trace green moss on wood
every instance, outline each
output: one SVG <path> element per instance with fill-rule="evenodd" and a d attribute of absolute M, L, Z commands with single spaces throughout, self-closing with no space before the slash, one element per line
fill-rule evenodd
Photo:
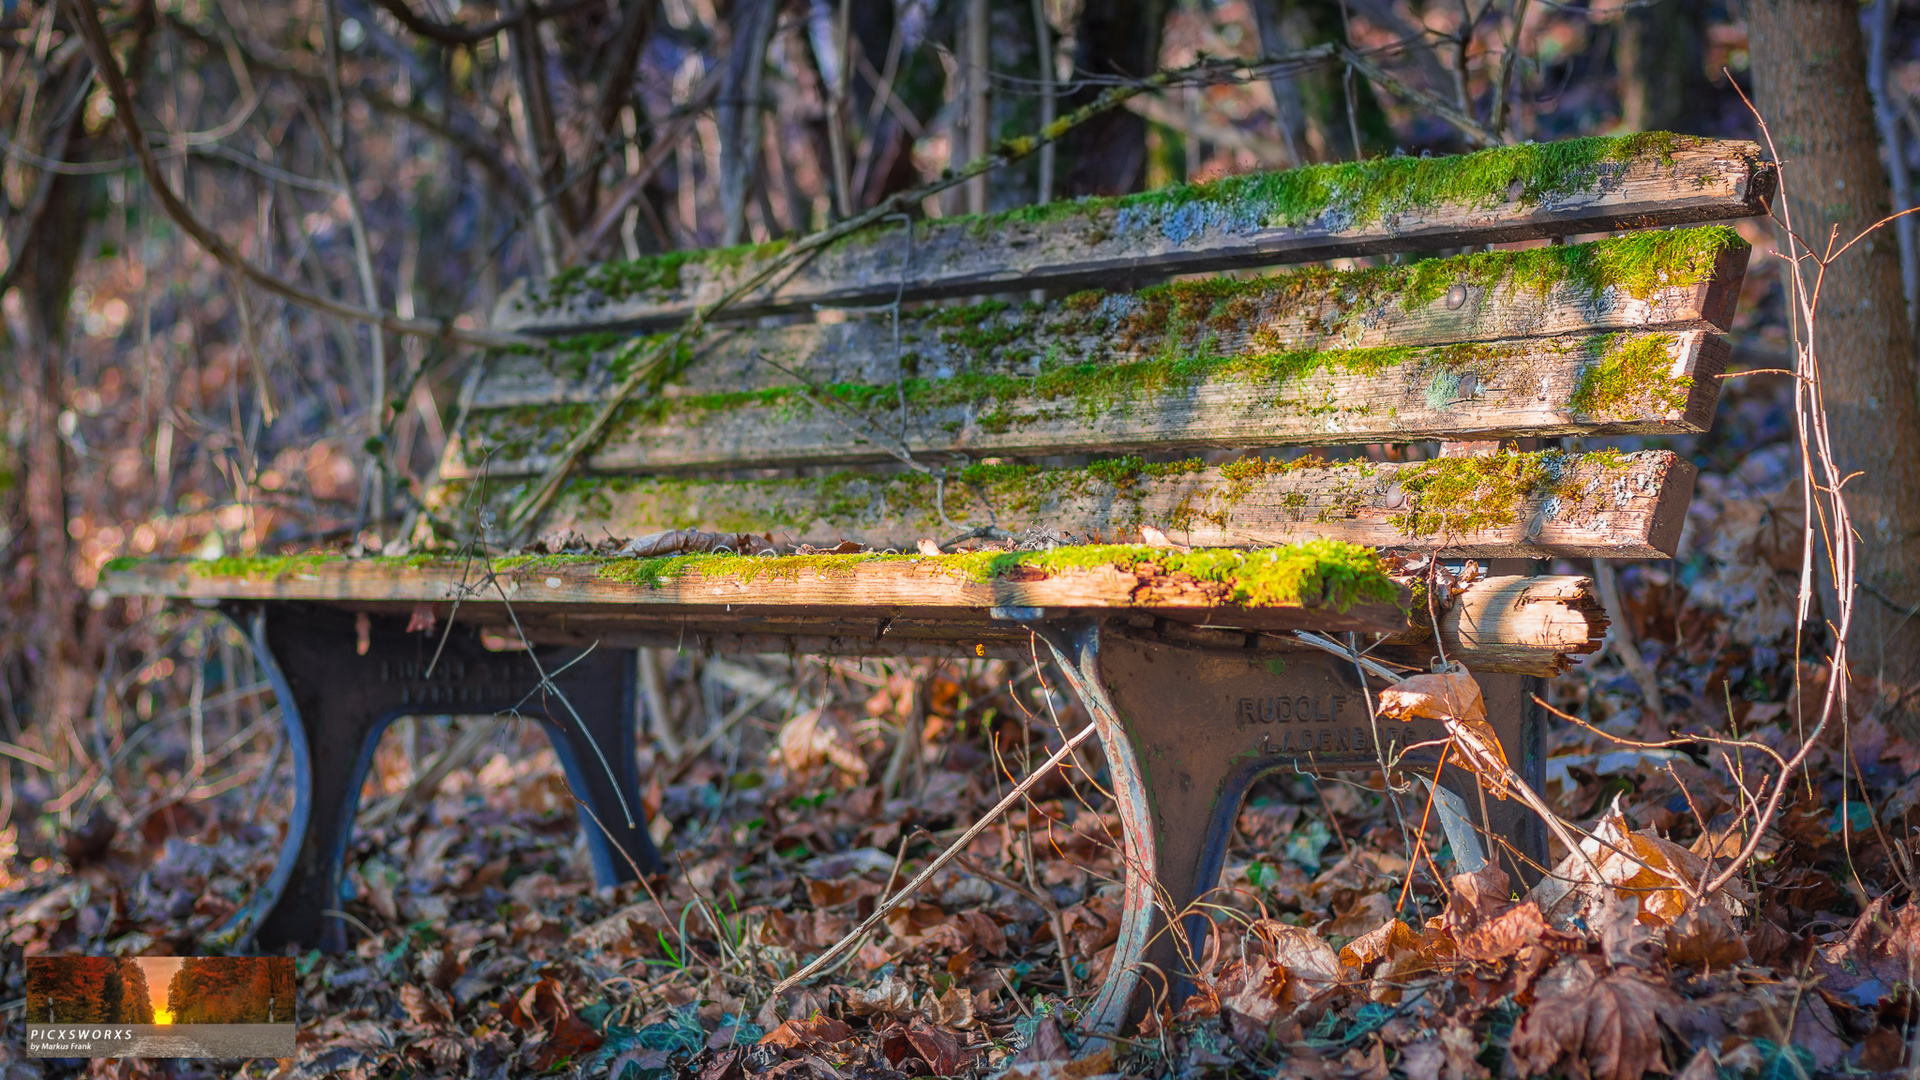
<path fill-rule="evenodd" d="M 859 565 L 883 561 L 902 561 L 983 583 L 1021 575 L 1034 569 L 1060 575 L 1110 568 L 1129 573 L 1149 573 L 1223 586 L 1227 602 L 1246 607 L 1314 607 L 1345 611 L 1360 603 L 1398 602 L 1401 588 L 1387 575 L 1375 550 L 1338 541 L 1316 540 L 1283 547 L 1252 550 L 1204 549 L 1187 552 L 1134 545 L 1092 545 L 1064 546 L 1041 551 L 973 552 L 939 556 L 892 555 L 881 553 L 766 557 L 714 554 L 601 561 L 594 572 L 600 579 L 657 588 L 671 579 L 689 575 L 749 582 L 761 578 L 792 580 L 851 576 Z"/>
<path fill-rule="evenodd" d="M 1006 229 L 1113 213 L 1119 230 L 1158 231 L 1177 242 L 1208 228 L 1235 231 L 1317 224 L 1332 231 L 1365 227 L 1401 214 L 1421 212 L 1444 204 L 1483 209 L 1514 201 L 1527 206 L 1590 189 L 1623 171 L 1632 161 L 1654 159 L 1671 166 L 1675 151 L 1700 144 L 1703 140 L 1662 132 L 1616 137 L 1595 137 L 1490 149 L 1466 155 L 1416 158 L 1403 156 L 1240 175 L 1113 198 L 1092 198 L 1019 208 L 979 218 L 945 219 L 922 229 L 961 227 L 987 236 Z"/>
<path fill-rule="evenodd" d="M 1676 338 L 1670 334 L 1630 335 L 1618 334 L 1595 340 L 1595 356 L 1582 373 L 1581 378 L 1569 400 L 1569 409 L 1574 413 L 1598 419 L 1623 420 L 1684 409 L 1693 384 L 1692 376 L 1674 374 L 1671 350 Z"/>
<path fill-rule="evenodd" d="M 1584 501 L 1596 475 L 1627 469 L 1632 462 L 1617 451 L 1575 456 L 1557 451 L 1531 452 L 1503 450 L 1491 455 L 1433 458 L 1396 475 L 1409 509 L 1388 519 L 1392 524 L 1416 537 L 1457 536 L 1514 525 L 1519 510 L 1538 499 L 1559 499 L 1561 515 Z"/>
<path fill-rule="evenodd" d="M 1009 230 L 1100 217 L 1105 235 L 1156 234 L 1178 244 L 1212 231 L 1237 232 L 1312 225 L 1334 231 L 1366 227 L 1394 217 L 1447 205 L 1484 209 L 1512 202 L 1530 206 L 1592 189 L 1623 172 L 1631 162 L 1652 160 L 1670 166 L 1677 150 L 1702 144 L 1694 137 L 1657 132 L 1615 137 L 1594 137 L 1489 149 L 1466 155 L 1416 158 L 1404 156 L 1241 175 L 1117 197 L 1057 201 L 976 217 L 947 218 L 915 225 L 923 242 L 954 229 L 989 240 Z M 590 290 L 614 300 L 678 291 L 689 267 L 744 268 L 778 256 L 787 244 L 777 242 L 706 251 L 674 252 L 562 271 L 526 302 L 534 311 L 551 311 Z M 899 243 L 897 226 L 879 226 L 835 241 L 832 250 L 886 249 Z"/>

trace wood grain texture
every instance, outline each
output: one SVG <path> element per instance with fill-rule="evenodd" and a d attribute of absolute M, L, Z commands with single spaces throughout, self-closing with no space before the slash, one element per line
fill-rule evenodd
<path fill-rule="evenodd" d="M 1077 469 L 982 465 L 957 471 L 943 482 L 916 472 L 839 472 L 807 477 L 732 480 L 581 476 L 561 494 L 543 529 L 628 537 L 681 528 L 764 535 L 781 544 L 827 548 L 848 540 L 874 548 L 912 551 L 919 539 L 948 540 L 958 535 L 1017 536 L 1036 531 L 1068 542 L 1138 542 L 1143 524 L 1196 547 L 1268 546 L 1325 537 L 1375 547 L 1424 549 L 1477 557 L 1603 556 L 1658 559 L 1672 553 L 1692 490 L 1693 466 L 1669 451 L 1628 454 L 1500 453 L 1492 457 L 1399 463 L 1250 460 L 1211 468 L 1197 461 L 1153 466 L 1129 458 Z M 450 489 L 443 510 L 469 521 L 479 507 L 459 504 Z M 495 501 L 514 498 L 518 484 L 490 481 L 489 495 Z"/>
<path fill-rule="evenodd" d="M 744 336 L 753 340 L 812 338 L 794 365 L 814 389 L 801 390 L 792 375 L 738 356 L 719 357 L 665 399 L 667 408 L 637 409 L 588 460 L 590 470 L 612 472 L 854 463 L 890 459 L 902 446 L 913 455 L 1009 456 L 1494 438 L 1541 435 L 1697 432 L 1710 425 L 1728 352 L 1723 340 L 1704 329 L 1487 342 L 1483 347 L 1408 350 L 1405 359 L 1356 372 L 1336 358 L 1310 369 L 1219 366 L 1197 376 L 1164 375 L 1148 363 L 1117 358 L 1080 398 L 1052 394 L 1047 378 L 1023 376 L 1010 364 L 971 400 L 942 400 L 942 385 L 920 380 L 903 418 L 889 385 L 848 381 L 862 353 L 839 327 L 797 327 Z M 448 480 L 474 476 L 482 462 L 493 477 L 537 474 L 549 467 L 581 405 L 527 405 L 540 394 L 572 401 L 586 396 L 582 382 L 564 383 L 529 357 L 514 357 L 483 382 L 464 425 L 453 437 L 440 474 Z M 673 406 L 672 401 L 711 402 L 716 384 L 753 387 L 743 402 Z M 961 396 L 963 383 L 949 379 L 950 397 Z"/>
<path fill-rule="evenodd" d="M 426 602 L 442 620 L 452 617 L 514 637 L 514 618 L 530 640 L 539 644 L 666 647 L 708 653 L 802 653 L 827 655 L 1031 658 L 1033 643 L 1024 624 L 994 617 L 991 608 L 869 607 L 830 611 L 762 595 L 754 610 L 735 604 L 609 601 L 604 594 L 580 601 L 576 585 L 547 591 L 544 570 L 516 588 L 512 619 L 504 602 L 483 593 L 463 601 L 456 617 L 448 594 L 460 588 L 460 578 L 380 573 L 382 598 L 339 595 L 367 591 L 354 582 L 295 577 L 240 581 L 183 575 L 157 567 L 108 573 L 103 585 L 115 595 L 162 595 L 240 601 L 316 599 L 374 613 L 405 614 Z M 1522 579 L 1492 578 L 1473 583 L 1454 604 L 1472 616 L 1441 619 L 1439 643 L 1447 655 L 1477 670 L 1549 675 L 1565 668 L 1564 656 L 1597 650 L 1606 626 L 1590 578 L 1544 576 Z M 1157 632 L 1182 641 L 1202 633 L 1215 646 L 1286 652 L 1302 647 L 1283 627 L 1263 626 L 1239 609 L 1120 606 L 1113 614 L 1138 632 Z M 1434 645 L 1398 611 L 1362 611 L 1356 632 L 1394 633 L 1404 643 L 1381 645 L 1378 654 L 1420 666 Z M 1336 620 L 1295 613 L 1308 629 L 1332 629 Z M 564 590 L 568 599 L 543 599 L 529 593 Z M 769 582 L 796 590 L 800 582 Z"/>
<path fill-rule="evenodd" d="M 1228 603 L 1225 586 L 1157 572 L 1155 567 L 1098 566 L 1055 572 L 1030 567 L 1010 577 L 978 580 L 935 559 L 901 557 L 873 561 L 839 560 L 790 572 L 706 574 L 696 567 L 650 584 L 603 577 L 592 565 L 531 565 L 500 570 L 488 579 L 482 563 L 464 572 L 448 565 L 409 566 L 374 560 L 328 562 L 282 572 L 213 576 L 186 564 L 149 562 L 105 574 L 103 587 L 112 595 L 153 595 L 202 600 L 294 600 L 429 603 L 465 598 L 462 608 L 511 605 L 517 617 L 542 620 L 556 614 L 613 620 L 642 615 L 657 619 L 783 615 L 856 619 L 873 626 L 898 615 L 950 623 L 992 623 L 995 609 L 1041 609 L 1063 613 L 1114 609 L 1145 610 L 1182 621 L 1209 624 L 1228 618 L 1232 625 L 1258 629 L 1322 629 L 1377 633 L 1405 630 L 1405 607 L 1377 603 L 1356 605 L 1344 611 L 1312 606 L 1244 606 Z"/>
<path fill-rule="evenodd" d="M 1337 199 L 1304 221 L 1275 218 L 1275 208 L 1237 198 L 1216 202 L 1199 195 L 1088 202 L 1049 213 L 919 223 L 910 241 L 905 226 L 891 225 L 851 237 L 769 283 L 730 310 L 733 318 L 826 305 L 889 303 L 898 294 L 917 299 L 1155 280 L 1169 275 L 1388 252 L 1424 250 L 1737 218 L 1765 213 L 1774 175 L 1753 143 L 1682 140 L 1666 154 L 1654 152 L 1596 166 L 1584 186 L 1531 200 L 1517 175 L 1505 199 L 1444 203 L 1368 216 Z M 550 334 L 665 324 L 712 303 L 757 270 L 767 256 L 750 253 L 676 263 L 665 279 L 633 291 L 575 286 L 530 291 L 525 282 L 506 293 L 492 318 L 495 329 Z"/>
<path fill-rule="evenodd" d="M 1437 637 L 1449 656 L 1483 669 L 1550 676 L 1566 670 L 1574 657 L 1597 651 L 1602 644 L 1609 621 L 1591 578 L 1544 575 L 1491 577 L 1475 583 L 1439 616 Z M 1536 665 L 1550 658 L 1551 670 L 1538 670 Z"/>

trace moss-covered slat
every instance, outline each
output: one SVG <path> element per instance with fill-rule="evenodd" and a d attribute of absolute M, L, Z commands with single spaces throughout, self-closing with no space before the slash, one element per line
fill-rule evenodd
<path fill-rule="evenodd" d="M 982 217 L 919 223 L 883 226 L 846 238 L 729 309 L 737 317 L 809 306 L 884 303 L 901 294 L 913 299 L 1157 279 L 1175 274 L 1378 253 L 1423 250 L 1728 219 L 1765 213 L 1775 180 L 1757 145 L 1655 133 L 1498 148 L 1460 157 L 1398 158 L 1239 176 L 1117 198 L 1063 202 Z M 665 323 L 715 301 L 783 250 L 775 246 L 679 253 L 570 271 L 536 287 L 524 283 L 508 292 L 494 314 L 495 328 L 549 334 Z"/>
<path fill-rule="evenodd" d="M 211 598 L 433 603 L 472 596 L 475 608 L 485 611 L 504 601 L 530 621 L 575 611 L 592 618 L 640 608 L 656 617 L 782 613 L 883 618 L 911 611 L 916 618 L 980 623 L 994 620 L 992 608 L 1140 609 L 1191 622 L 1218 622 L 1255 629 L 1317 628 L 1398 634 L 1408 629 L 1409 594 L 1386 574 L 1375 551 L 1324 541 L 1257 550 L 1180 552 L 1127 545 L 1085 546 L 1026 552 L 982 552 L 931 557 L 883 554 L 784 556 L 713 555 L 642 559 L 575 556 L 514 557 L 475 561 L 448 558 L 354 559 L 330 556 L 198 561 L 130 560 L 110 566 L 102 581 L 111 594 Z M 500 590 L 475 594 L 474 583 L 491 569 Z"/>
<path fill-rule="evenodd" d="M 1181 542 L 1202 546 L 1281 545 L 1320 537 L 1376 547 L 1436 549 L 1459 555 L 1667 557 L 1673 550 L 1691 491 L 1693 468 L 1672 452 L 1503 453 L 1402 463 L 1245 460 L 1215 467 L 1194 460 L 1154 465 L 1129 456 L 1074 469 L 979 463 L 940 477 L 912 471 L 845 471 L 816 476 L 742 480 L 588 475 L 573 478 L 542 525 L 543 530 L 572 529 L 589 536 L 632 535 L 688 527 L 765 536 L 782 543 L 829 547 L 848 540 L 878 548 L 913 550 L 920 539 L 946 540 L 964 533 L 1018 536 L 1033 530 L 1088 542 L 1138 541 L 1146 524 Z M 428 510 L 445 536 L 468 532 L 485 508 L 465 497 L 467 482 L 454 482 L 432 491 Z M 487 482 L 488 502 L 511 499 L 527 480 Z"/>
<path fill-rule="evenodd" d="M 402 616 L 427 603 L 439 616 L 552 645 L 671 648 L 699 653 L 755 653 L 1029 659 L 1033 642 L 1027 624 L 994 618 L 991 607 L 953 607 L 951 594 L 931 608 L 896 604 L 821 608 L 816 573 L 789 570 L 751 575 L 752 608 L 725 591 L 666 592 L 622 581 L 634 560 L 514 561 L 502 567 L 503 586 L 513 589 L 512 614 L 491 590 L 465 595 L 456 614 L 448 596 L 470 584 L 486 564 L 445 559 L 351 560 L 335 558 L 222 560 L 220 564 L 155 559 L 131 560 L 104 574 L 102 584 L 114 595 L 318 602 Z M 1173 640 L 1208 634 L 1216 647 L 1249 647 L 1267 653 L 1303 648 L 1276 620 L 1304 620 L 1306 628 L 1376 630 L 1392 634 L 1372 655 L 1423 666 L 1436 636 L 1446 655 L 1476 670 L 1550 676 L 1565 670 L 1571 657 L 1600 648 L 1607 623 L 1590 577 L 1544 575 L 1530 578 L 1495 577 L 1476 580 L 1442 612 L 1437 630 L 1430 631 L 1418 602 L 1408 613 L 1363 603 L 1347 613 L 1146 603 L 1154 591 L 1105 593 L 1133 633 L 1160 633 Z M 916 575 L 932 560 L 911 558 L 877 563 L 866 570 L 869 575 Z M 1184 630 L 1196 622 L 1281 632 L 1233 638 L 1220 630 Z M 829 578 L 846 573 L 849 559 L 829 556 L 815 559 Z"/>
<path fill-rule="evenodd" d="M 625 405 L 591 468 L 677 468 L 723 462 L 873 459 L 887 442 L 979 453 L 1019 453 L 1046 446 L 1130 448 L 1161 440 L 1178 445 L 1245 445 L 1248 425 L 1274 424 L 1264 443 L 1326 443 L 1480 433 L 1657 430 L 1668 424 L 1703 424 L 1710 411 L 1718 346 L 1668 333 L 1727 326 L 1750 248 L 1728 227 L 1640 233 L 1584 244 L 1492 252 L 1356 271 L 1309 270 L 1245 280 L 1212 279 L 1117 293 L 1088 291 L 1044 305 L 985 304 L 919 311 L 899 321 L 878 315 L 835 324 L 729 330 L 677 360 L 668 386 Z M 465 476 L 484 459 L 497 476 L 541 467 L 649 345 L 648 340 L 589 335 L 494 359 L 442 475 Z M 1531 412 L 1502 417 L 1500 402 L 1476 395 L 1482 385 L 1544 366 L 1561 372 Z M 1658 329 L 1674 344 L 1664 367 L 1650 338 L 1595 338 L 1579 344 L 1511 341 L 1512 337 Z M 1472 394 L 1457 394 L 1470 374 Z"/>
<path fill-rule="evenodd" d="M 1429 347 L 1177 357 L 1068 364 L 1022 376 L 1012 364 L 995 364 L 1001 373 L 909 378 L 903 385 L 821 379 L 804 391 L 785 373 L 758 365 L 763 381 L 747 392 L 667 395 L 629 409 L 588 463 L 601 472 L 848 463 L 887 459 L 903 447 L 912 455 L 1043 456 L 1048 454 L 1494 438 L 1533 435 L 1695 432 L 1709 427 L 1728 347 L 1708 330 L 1580 335 Z M 584 404 L 481 406 L 476 405 L 449 446 L 442 477 L 469 477 L 483 466 L 496 477 L 535 474 L 547 467 L 586 408 Z M 836 373 L 845 352 L 818 348 L 803 361 Z"/>

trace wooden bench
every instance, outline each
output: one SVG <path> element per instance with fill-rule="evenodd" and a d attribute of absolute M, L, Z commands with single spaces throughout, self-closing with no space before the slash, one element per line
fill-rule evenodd
<path fill-rule="evenodd" d="M 335 554 L 117 564 L 105 578 L 110 592 L 217 602 L 256 643 L 286 713 L 301 789 L 283 854 L 252 915 L 258 945 L 342 945 L 336 909 L 357 796 L 380 730 L 399 715 L 515 710 L 543 721 L 593 822 L 583 822 L 603 882 L 662 867 L 640 819 L 634 647 L 1023 658 L 1044 639 L 1098 723 L 1125 832 L 1127 904 L 1111 973 L 1088 1022 L 1117 1029 L 1179 963 L 1157 899 L 1177 912 L 1215 883 L 1246 787 L 1274 768 L 1376 769 L 1382 754 L 1445 736 L 1437 722 L 1374 722 L 1353 660 L 1310 645 L 1296 631 L 1379 642 L 1373 655 L 1422 668 L 1440 652 L 1476 671 L 1509 760 L 1536 786 L 1542 775 L 1539 723 L 1525 703 L 1527 683 L 1598 647 L 1606 621 L 1588 578 L 1531 575 L 1532 561 L 1554 556 L 1663 557 L 1674 551 L 1694 473 L 1676 453 L 1497 448 L 1496 439 L 1701 431 L 1710 423 L 1749 247 L 1724 225 L 1504 250 L 1487 245 L 1723 220 L 1764 213 L 1774 177 L 1753 144 L 1638 135 L 1260 174 L 1160 192 L 874 229 L 838 243 L 758 290 L 672 364 L 657 389 L 628 401 L 540 521 L 545 553 L 504 554 L 499 521 L 662 329 L 722 294 L 779 247 L 667 256 L 593 268 L 510 293 L 494 321 L 545 343 L 484 358 L 463 390 L 460 422 L 423 509 L 415 556 L 356 558 Z M 1394 575 L 1378 551 L 1493 560 L 1494 571 L 1452 597 L 1425 597 L 1417 574 Z M 729 550 L 646 558 L 596 552 L 595 541 L 683 529 L 729 535 Z M 1512 803 L 1497 803 L 1488 827 L 1517 873 L 1546 855 L 1540 828 Z M 1150 282 L 1200 271 L 1387 254 L 1368 268 Z M 1271 448 L 1446 443 L 1442 455 L 1283 456 Z M 409 634 L 408 617 L 424 603 L 449 630 Z M 482 630 L 520 635 L 529 652 L 488 651 Z M 919 301 L 1016 291 L 1015 296 L 946 307 Z M 1470 253 L 1411 261 L 1400 254 L 1465 248 Z"/>

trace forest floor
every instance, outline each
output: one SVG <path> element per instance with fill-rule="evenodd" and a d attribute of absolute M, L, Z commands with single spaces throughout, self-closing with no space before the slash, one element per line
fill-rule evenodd
<path fill-rule="evenodd" d="M 793 693 L 759 694 L 701 754 L 650 760 L 648 809 L 674 871 L 645 885 L 598 891 L 558 762 L 533 725 L 503 723 L 424 800 L 405 799 L 426 764 L 466 729 L 442 722 L 382 742 L 350 856 L 350 952 L 300 955 L 300 1055 L 284 1061 L 66 1063 L 26 1059 L 17 1023 L 0 1035 L 0 1075 L 340 1077 L 794 1077 L 799 1080 L 965 1075 L 1061 1080 L 1098 1076 L 1295 1076 L 1423 1080 L 1549 1075 L 1615 1080 L 1906 1073 L 1920 1002 L 1913 988 L 1920 934 L 1909 840 L 1920 798 L 1920 746 L 1882 722 L 1906 704 L 1857 693 L 1845 735 L 1816 752 L 1743 873 L 1718 899 L 1689 905 L 1678 881 L 1724 864 L 1751 824 L 1740 785 L 1773 767 L 1761 751 L 1730 752 L 1699 737 L 1736 734 L 1778 749 L 1798 745 L 1825 670 L 1792 654 L 1801 523 L 1782 380 L 1731 380 L 1716 433 L 1690 449 L 1705 468 L 1680 559 L 1623 569 L 1624 614 L 1605 650 L 1546 685 L 1548 701 L 1591 726 L 1549 721 L 1547 797 L 1562 816 L 1608 834 L 1641 862 L 1607 886 L 1525 888 L 1495 870 L 1459 875 L 1436 819 L 1414 845 L 1425 796 L 1390 796 L 1380 775 L 1264 780 L 1241 811 L 1192 997 L 1127 1038 L 1085 1042 L 1074 1022 L 1107 972 L 1120 910 L 1119 832 L 1097 749 L 1083 748 L 835 970 L 776 997 L 773 985 L 840 938 L 1085 720 L 1084 712 L 1033 664 L 674 657 L 667 681 L 693 740 L 768 681 Z M 190 953 L 251 894 L 278 854 L 274 792 L 159 809 L 134 830 L 72 832 L 10 856 L 0 890 L 6 1001 L 19 997 L 20 957 L 67 952 Z M 147 749 L 154 791 L 173 785 L 190 752 L 177 724 Z M 1655 706 L 1620 658 L 1634 648 L 1659 684 Z M 898 732 L 923 715 L 926 735 L 890 770 Z"/>

